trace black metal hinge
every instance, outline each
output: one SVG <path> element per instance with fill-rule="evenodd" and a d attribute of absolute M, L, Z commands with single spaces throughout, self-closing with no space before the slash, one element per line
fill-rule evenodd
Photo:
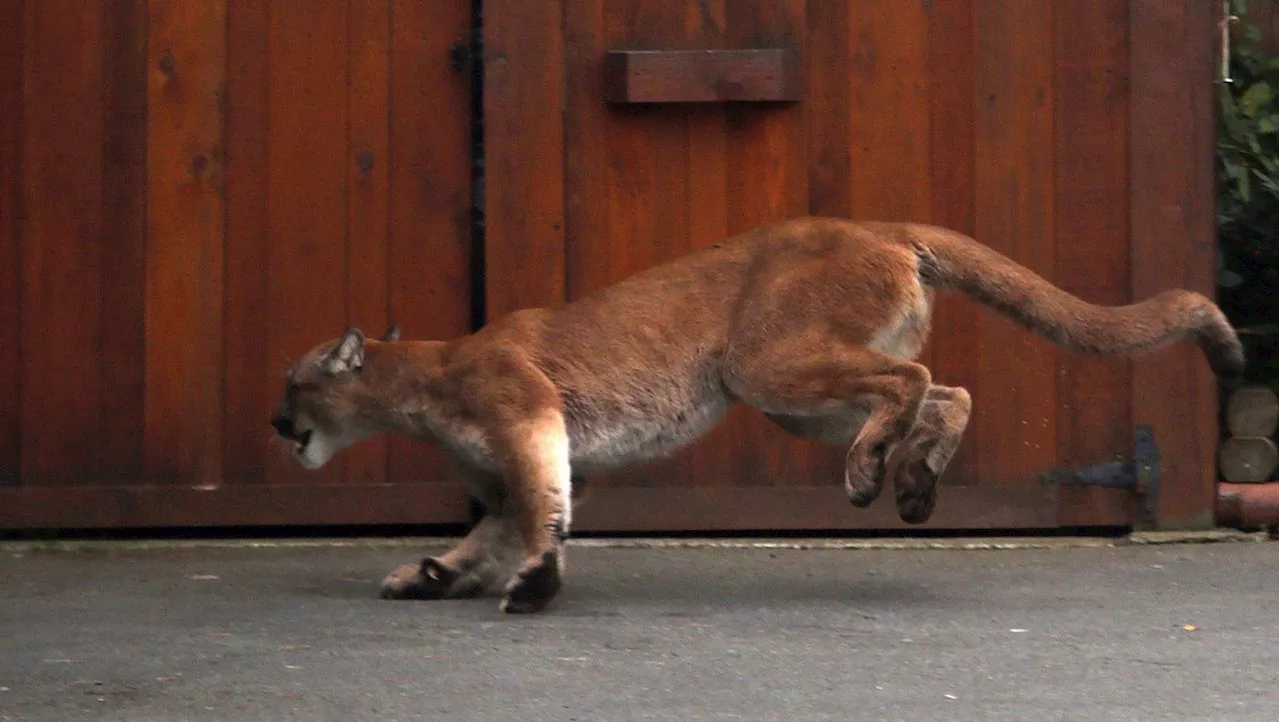
<path fill-rule="evenodd" d="M 1054 469 L 1044 474 L 1041 479 L 1048 484 L 1095 486 L 1130 489 L 1134 492 L 1137 502 L 1136 516 L 1140 523 L 1151 524 L 1155 523 L 1160 487 L 1160 459 L 1152 428 L 1148 425 L 1140 425 L 1135 429 L 1133 458 L 1077 469 Z"/>

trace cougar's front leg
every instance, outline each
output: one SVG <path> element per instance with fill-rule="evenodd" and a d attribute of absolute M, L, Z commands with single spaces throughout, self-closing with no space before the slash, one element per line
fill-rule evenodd
<path fill-rule="evenodd" d="M 563 548 L 569 529 L 571 509 L 571 477 L 569 443 L 564 420 L 559 410 L 548 408 L 533 414 L 532 418 L 515 424 L 505 436 L 506 494 L 504 512 L 518 529 L 523 556 L 522 564 L 508 584 L 501 608 L 510 613 L 536 612 L 545 607 L 560 589 L 564 562 Z"/>

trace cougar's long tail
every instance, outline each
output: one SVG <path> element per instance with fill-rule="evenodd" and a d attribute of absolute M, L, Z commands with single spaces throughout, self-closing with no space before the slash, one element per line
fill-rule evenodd
<path fill-rule="evenodd" d="M 1185 338 L 1199 344 L 1215 374 L 1234 378 L 1244 370 L 1244 353 L 1238 337 L 1217 305 L 1201 294 L 1182 289 L 1166 291 L 1135 304 L 1111 307 L 1091 304 L 1059 288 L 1027 268 L 963 234 L 932 228 L 913 239 L 921 264 L 921 274 L 928 285 L 956 290 L 1001 312 L 1045 338 L 1074 350 L 1109 355 L 1130 355 L 1157 348 Z"/>

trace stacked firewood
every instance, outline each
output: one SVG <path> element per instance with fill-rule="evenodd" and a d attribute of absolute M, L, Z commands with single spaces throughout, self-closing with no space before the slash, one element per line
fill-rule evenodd
<path fill-rule="evenodd" d="M 1264 482 L 1276 479 L 1278 453 L 1275 439 L 1280 410 L 1276 394 L 1270 388 L 1251 386 L 1238 389 L 1229 396 L 1226 412 L 1226 424 L 1230 435 L 1219 448 L 1219 470 L 1223 480 L 1231 482 Z"/>

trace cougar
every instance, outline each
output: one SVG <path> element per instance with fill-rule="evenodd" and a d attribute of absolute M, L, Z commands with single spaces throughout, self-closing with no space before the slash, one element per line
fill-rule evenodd
<path fill-rule="evenodd" d="M 380 587 L 385 598 L 441 598 L 500 593 L 507 613 L 542 610 L 561 588 L 566 538 L 579 475 L 671 452 L 699 438 L 739 401 L 754 407 L 787 432 L 846 448 L 844 486 L 853 505 L 866 507 L 892 479 L 899 516 L 909 524 L 927 521 L 935 506 L 937 481 L 959 444 L 972 408 L 965 389 L 937 384 L 917 358 L 928 332 L 935 291 L 960 291 L 1063 347 L 1097 354 L 1132 355 L 1186 338 L 1199 345 L 1215 373 L 1235 376 L 1244 365 L 1241 343 L 1219 308 L 1205 296 L 1173 289 L 1132 305 L 1109 307 L 1089 304 L 969 237 L 937 226 L 803 218 L 762 227 L 649 270 L 557 309 L 518 310 L 470 335 L 447 341 L 399 341 L 395 329 L 378 341 L 353 328 L 312 350 L 288 372 L 284 396 L 270 423 L 303 467 L 317 469 L 343 448 L 382 430 L 436 443 L 455 460 L 469 490 L 488 511 L 452 551 L 392 570 Z"/>

